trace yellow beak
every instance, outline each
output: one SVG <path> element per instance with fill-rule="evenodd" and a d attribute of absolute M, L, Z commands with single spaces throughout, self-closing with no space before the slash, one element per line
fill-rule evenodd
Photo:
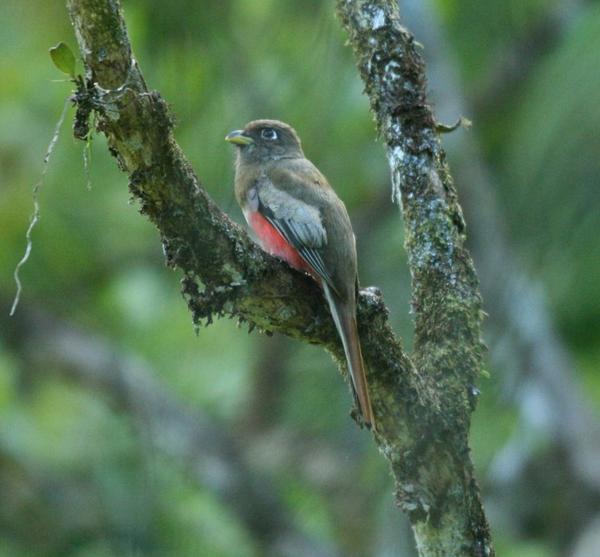
<path fill-rule="evenodd" d="M 238 145 L 248 145 L 254 143 L 253 139 L 248 136 L 244 134 L 243 130 L 235 130 L 230 133 L 225 137 L 225 141 Z"/>

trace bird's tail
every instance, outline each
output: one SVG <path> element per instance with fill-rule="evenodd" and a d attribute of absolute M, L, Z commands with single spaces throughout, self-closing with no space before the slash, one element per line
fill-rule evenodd
<path fill-rule="evenodd" d="M 324 290 L 335 325 L 341 338 L 354 391 L 357 398 L 360 410 L 367 425 L 374 425 L 373 413 L 369 396 L 359 338 L 357 329 L 356 312 L 354 304 L 340 300 L 325 282 Z"/>

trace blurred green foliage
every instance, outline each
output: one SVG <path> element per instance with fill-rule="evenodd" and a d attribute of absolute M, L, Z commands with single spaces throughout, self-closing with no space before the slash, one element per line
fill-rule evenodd
<path fill-rule="evenodd" d="M 600 134 L 600 106 L 596 101 L 600 88 L 600 74 L 598 70 L 597 48 L 600 44 L 600 6 L 594 6 L 579 23 L 570 29 L 560 48 L 546 57 L 531 77 L 517 108 L 515 122 L 508 134 L 504 157 L 513 164 L 505 164 L 503 196 L 511 208 L 511 226 L 515 234 L 523 234 L 523 253 L 533 271 L 543 274 L 547 286 L 553 294 L 553 308 L 563 327 L 564 333 L 572 343 L 583 346 L 597 346 L 600 332 L 597 326 L 600 313 L 600 297 L 598 293 L 598 278 L 600 274 L 600 246 L 597 235 L 600 225 L 600 191 L 597 186 L 600 173 Z"/>
<path fill-rule="evenodd" d="M 381 286 L 397 330 L 410 345 L 409 284 L 398 214 L 389 202 L 389 171 L 382 147 L 376 140 L 366 98 L 330 0 L 243 0 L 173 1 L 123 2 L 132 43 L 147 82 L 168 100 L 177 123 L 177 138 L 211 196 L 237 220 L 242 221 L 232 193 L 232 153 L 222 139 L 227 132 L 259 116 L 284 119 L 298 128 L 308 156 L 323 170 L 347 204 L 357 231 L 361 283 Z M 40 365 L 25 339 L 28 330 L 3 317 L 0 341 L 0 479 L 2 498 L 18 506 L 0 509 L 0 557 L 67 555 L 85 557 L 155 555 L 244 557 L 261 555 L 251 534 L 239 522 L 233 510 L 185 474 L 180 465 L 155 450 L 132 420 L 105 396 L 61 378 L 60 361 Z M 212 417 L 225 431 L 241 432 L 253 398 L 262 355 L 270 343 L 230 321 L 220 321 L 196 333 L 179 291 L 177 274 L 165 268 L 158 234 L 130 201 L 125 182 L 100 135 L 93 135 L 88 181 L 83 162 L 84 143 L 70 138 L 71 109 L 40 193 L 41 219 L 33 234 L 33 253 L 21 273 L 24 290 L 18 313 L 27 316 L 38 310 L 111 342 L 115 349 L 142 356 L 181 402 Z M 544 291 L 561 332 L 575 355 L 587 392 L 600 407 L 600 279 L 599 209 L 600 89 L 597 54 L 600 49 L 600 9 L 592 2 L 556 45 L 545 53 L 497 112 L 479 115 L 474 131 L 498 180 L 498 196 L 518 259 Z M 393 497 L 385 462 L 347 416 L 351 398 L 328 356 L 315 347 L 287 344 L 282 362 L 283 386 L 269 417 L 272 427 L 331 448 L 345 468 L 334 492 L 297 469 L 277 470 L 278 446 L 272 446 L 265 465 L 304 533 L 335 543 L 349 554 L 370 555 L 380 534 L 375 519 L 356 518 L 359 503 L 375 518 Z M 24 236 L 32 206 L 31 189 L 41 175 L 43 156 L 70 85 L 51 62 L 47 49 L 63 40 L 76 52 L 76 45 L 62 2 L 3 0 L 0 9 L 0 310 L 6 315 L 15 289 L 12 273 L 25 248 Z M 486 79 L 502 50 L 529 33 L 557 2 L 525 1 L 436 0 L 436 6 L 468 92 Z M 472 426 L 474 457 L 482 478 L 498 450 L 519 425 L 514 407 L 502 395 L 502 380 L 492 368 L 492 379 L 482 382 L 483 397 Z M 559 555 L 561 548 L 542 536 L 496 531 L 499 554 L 509 556 Z"/>

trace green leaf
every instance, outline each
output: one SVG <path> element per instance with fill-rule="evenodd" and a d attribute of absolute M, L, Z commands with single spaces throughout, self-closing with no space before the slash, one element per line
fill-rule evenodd
<path fill-rule="evenodd" d="M 73 78 L 75 77 L 75 69 L 76 59 L 71 49 L 64 42 L 60 42 L 55 46 L 49 49 L 49 52 L 53 62 L 59 70 Z"/>

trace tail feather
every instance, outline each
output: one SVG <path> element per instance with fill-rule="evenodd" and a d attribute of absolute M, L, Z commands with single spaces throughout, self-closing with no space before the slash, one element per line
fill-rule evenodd
<path fill-rule="evenodd" d="M 357 328 L 355 309 L 354 305 L 340 300 L 327 284 L 323 283 L 325 293 L 335 325 L 341 338 L 348 366 L 349 373 L 354 391 L 358 400 L 360 410 L 367 425 L 374 425 L 374 419 L 366 379 L 363 360 Z"/>

